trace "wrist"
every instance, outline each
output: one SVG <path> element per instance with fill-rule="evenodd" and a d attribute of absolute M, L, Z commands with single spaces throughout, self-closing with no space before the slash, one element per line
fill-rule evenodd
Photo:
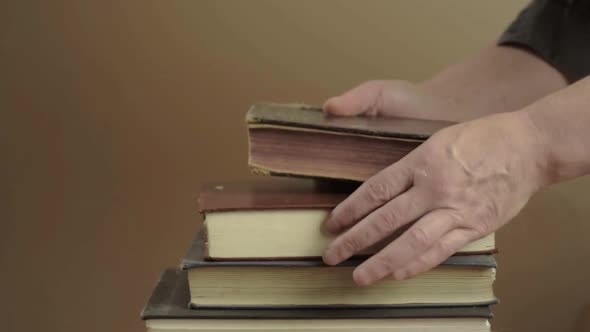
<path fill-rule="evenodd" d="M 584 118 L 570 117 L 566 114 L 566 108 L 559 96 L 551 96 L 541 100 L 518 112 L 522 114 L 528 121 L 542 152 L 541 156 L 543 163 L 544 185 L 550 185 L 590 173 L 590 156 L 585 136 L 580 134 L 587 131 Z"/>
<path fill-rule="evenodd" d="M 512 113 L 517 121 L 520 122 L 524 136 L 528 138 L 530 154 L 529 157 L 536 173 L 537 184 L 539 188 L 547 186 L 557 182 L 556 177 L 554 164 L 552 160 L 549 148 L 548 139 L 543 130 L 538 124 L 538 119 L 534 117 L 535 113 L 530 107 Z"/>

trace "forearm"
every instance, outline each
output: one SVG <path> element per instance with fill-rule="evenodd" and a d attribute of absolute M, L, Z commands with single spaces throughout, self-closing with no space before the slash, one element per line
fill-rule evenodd
<path fill-rule="evenodd" d="M 544 98 L 520 111 L 530 119 L 542 147 L 541 159 L 544 164 L 546 178 L 544 184 L 550 184 L 585 175 L 590 174 L 590 76 L 565 89 Z"/>
<path fill-rule="evenodd" d="M 493 46 L 485 49 L 478 54 L 460 63 L 451 66 L 420 85 L 430 94 L 447 99 L 458 113 L 456 117 L 462 120 L 468 120 L 494 113 L 511 111 L 523 108 L 540 98 L 567 86 L 565 78 L 555 69 L 542 60 L 526 51 L 511 47 Z"/>

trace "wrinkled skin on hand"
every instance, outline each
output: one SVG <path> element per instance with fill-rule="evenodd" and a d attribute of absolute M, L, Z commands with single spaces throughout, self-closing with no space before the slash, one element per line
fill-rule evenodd
<path fill-rule="evenodd" d="M 323 232 L 340 235 L 330 244 L 323 257 L 326 264 L 335 265 L 364 249 L 382 240 L 403 226 L 411 225 L 403 234 L 355 269 L 353 277 L 358 285 L 369 285 L 387 276 L 400 280 L 409 278 L 433 268 L 466 245 L 495 231 L 514 217 L 524 206 L 529 199 L 544 183 L 543 147 L 536 135 L 535 127 L 525 113 L 514 112 L 498 114 L 452 126 L 440 131 L 401 160 L 388 167 L 369 179 L 344 201 L 334 209 L 323 225 Z M 377 98 L 386 98 L 387 91 L 371 92 L 369 88 L 359 92 L 357 87 L 354 98 L 343 96 L 356 101 L 346 103 L 351 110 L 355 108 L 361 113 L 400 115 L 395 100 L 370 100 Z M 326 112 L 355 115 L 352 111 L 338 111 L 336 103 L 327 101 Z M 428 102 L 434 106 L 439 102 L 443 105 L 446 101 L 432 101 Z M 431 110 L 423 108 L 422 115 L 427 116 Z M 405 102 L 410 104 L 418 101 Z"/>

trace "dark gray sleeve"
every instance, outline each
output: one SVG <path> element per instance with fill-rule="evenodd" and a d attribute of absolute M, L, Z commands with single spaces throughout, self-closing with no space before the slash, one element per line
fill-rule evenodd
<path fill-rule="evenodd" d="M 498 44 L 526 49 L 535 54 L 562 73 L 570 83 L 577 81 L 590 74 L 590 0 L 534 0 L 525 8 L 508 28 L 501 37 Z"/>

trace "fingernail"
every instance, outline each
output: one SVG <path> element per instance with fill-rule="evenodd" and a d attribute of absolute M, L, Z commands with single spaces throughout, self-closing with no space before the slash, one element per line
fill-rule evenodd
<path fill-rule="evenodd" d="M 370 285 L 370 278 L 367 274 L 367 273 L 366 269 L 362 268 L 356 268 L 353 272 L 353 279 L 355 283 L 359 286 L 366 286 Z"/>
<path fill-rule="evenodd" d="M 340 261 L 337 251 L 332 247 L 328 247 L 325 251 L 322 257 L 323 260 L 325 264 L 330 265 L 336 265 L 341 262 Z"/>
<path fill-rule="evenodd" d="M 330 213 L 321 225 L 320 230 L 324 235 L 333 236 L 337 234 L 337 229 L 333 226 L 332 219 L 332 213 Z"/>
<path fill-rule="evenodd" d="M 322 107 L 323 111 L 329 113 L 330 113 L 331 109 L 333 106 L 333 105 L 337 99 L 339 97 L 332 97 L 325 101 Z"/>

